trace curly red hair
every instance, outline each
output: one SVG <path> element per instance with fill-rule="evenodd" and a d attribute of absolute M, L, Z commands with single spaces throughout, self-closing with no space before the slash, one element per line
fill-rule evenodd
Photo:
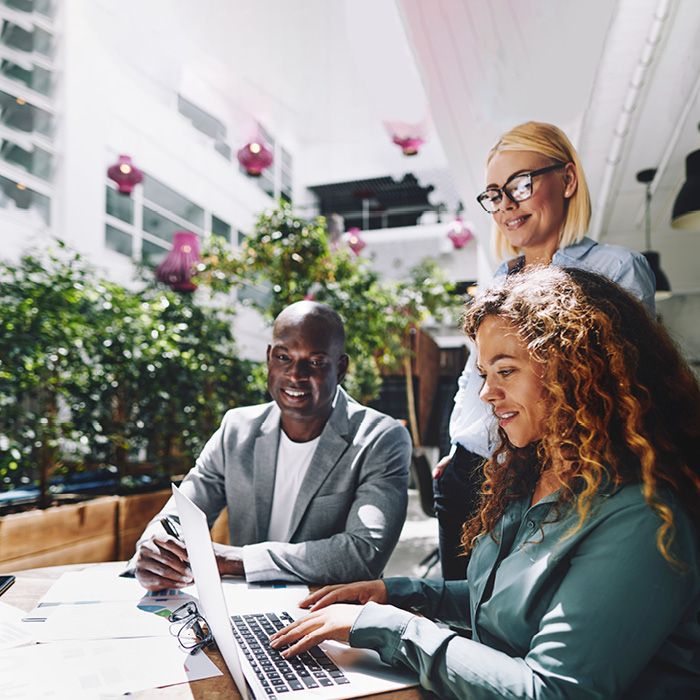
<path fill-rule="evenodd" d="M 462 542 L 468 552 L 476 536 L 494 529 L 510 501 L 531 493 L 543 468 L 552 467 L 561 488 L 558 505 L 574 504 L 579 518 L 571 533 L 582 527 L 597 494 L 608 486 L 640 482 L 646 502 L 661 518 L 656 544 L 666 560 L 679 564 L 672 552 L 674 532 L 673 512 L 660 492 L 669 488 L 698 524 L 700 517 L 700 389 L 694 375 L 664 328 L 650 316 L 642 305 L 619 286 L 598 274 L 578 269 L 564 270 L 549 266 L 514 275 L 477 298 L 465 312 L 464 331 L 473 339 L 485 317 L 496 316 L 510 323 L 526 345 L 533 360 L 542 366 L 544 392 L 548 408 L 542 439 L 525 449 L 512 446 L 500 430 L 501 444 L 484 468 L 485 477 L 480 512 L 465 524 Z"/>

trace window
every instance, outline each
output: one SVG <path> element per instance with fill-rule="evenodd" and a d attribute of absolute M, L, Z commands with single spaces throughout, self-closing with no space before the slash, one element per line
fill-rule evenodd
<path fill-rule="evenodd" d="M 42 27 L 51 25 L 50 19 L 54 9 L 54 0 L 0 0 L 0 75 L 4 89 L 0 90 L 0 123 L 2 135 L 0 139 L 0 207 L 6 210 L 25 211 L 29 218 L 20 213 L 23 222 L 33 228 L 38 224 L 30 215 L 35 213 L 45 226 L 49 226 L 51 219 L 51 184 L 54 176 L 55 158 L 51 142 L 55 126 L 51 97 L 53 92 L 55 76 L 52 69 L 52 62 L 56 41 L 51 31 Z M 39 12 L 45 17 L 31 16 Z"/>
<path fill-rule="evenodd" d="M 144 205 L 143 210 L 143 230 L 155 236 L 168 243 L 171 243 L 175 232 L 184 229 L 180 225 L 150 208 Z"/>
<path fill-rule="evenodd" d="M 149 175 L 144 174 L 143 189 L 143 198 L 157 205 L 164 210 L 170 212 L 202 229 L 204 226 L 204 210 L 153 177 Z"/>
<path fill-rule="evenodd" d="M 134 204 L 132 198 L 121 194 L 114 187 L 106 186 L 106 213 L 129 224 L 134 224 Z"/>
<path fill-rule="evenodd" d="M 290 153 L 283 148 L 281 148 L 280 189 L 280 197 L 286 201 L 291 203 L 293 194 L 293 184 L 292 161 L 292 157 Z"/>
<path fill-rule="evenodd" d="M 106 184 L 105 211 L 106 215 L 105 242 L 106 247 L 119 253 L 141 261 L 145 264 L 155 267 L 164 259 L 171 247 L 175 231 L 191 231 L 199 235 L 200 239 L 205 236 L 205 225 L 210 227 L 212 233 L 231 240 L 232 226 L 221 218 L 213 214 L 209 215 L 204 209 L 167 185 L 144 172 L 144 186 L 136 188 L 131 196 L 120 195 L 111 181 Z"/>
<path fill-rule="evenodd" d="M 35 211 L 47 226 L 50 222 L 50 199 L 46 196 L 28 187 L 24 184 L 10 179 L 0 175 L 0 207 L 4 209 L 14 209 Z"/>
<path fill-rule="evenodd" d="M 53 131 L 53 118 L 50 113 L 27 102 L 23 99 L 9 94 L 0 90 L 0 123 L 19 131 L 30 133 L 35 131 L 50 138 Z"/>
<path fill-rule="evenodd" d="M 105 241 L 108 248 L 129 257 L 133 257 L 133 239 L 132 235 L 108 224 L 105 225 Z"/>
<path fill-rule="evenodd" d="M 168 250 L 149 240 L 145 239 L 142 242 L 142 261 L 146 264 L 155 267 L 161 263 L 165 258 L 168 252 Z"/>
<path fill-rule="evenodd" d="M 39 27 L 35 26 L 31 32 L 6 19 L 2 21 L 2 29 L 0 33 L 0 43 L 4 44 L 14 49 L 27 53 L 37 52 L 49 58 L 53 57 L 54 47 L 54 42 L 53 37 L 50 33 Z"/>
<path fill-rule="evenodd" d="M 231 148 L 226 141 L 227 137 L 227 130 L 225 125 L 218 119 L 182 96 L 178 94 L 178 111 L 192 123 L 193 127 L 213 140 L 214 149 L 222 155 L 228 160 L 231 160 Z"/>
<path fill-rule="evenodd" d="M 29 13 L 36 11 L 48 17 L 52 17 L 54 9 L 52 0 L 2 0 L 2 3 L 9 8 Z"/>
<path fill-rule="evenodd" d="M 52 176 L 52 157 L 50 153 L 36 146 L 28 150 L 6 139 L 0 140 L 0 155 L 5 161 L 21 168 L 27 172 L 44 180 L 50 181 Z"/>
<path fill-rule="evenodd" d="M 223 237 L 230 243 L 231 241 L 231 226 L 227 223 L 214 215 L 212 215 L 212 219 L 211 228 L 212 234 Z"/>
<path fill-rule="evenodd" d="M 44 95 L 49 96 L 52 94 L 53 86 L 53 77 L 50 71 L 35 65 L 28 67 L 21 66 L 7 59 L 3 59 L 0 63 L 0 74 L 29 88 Z"/>

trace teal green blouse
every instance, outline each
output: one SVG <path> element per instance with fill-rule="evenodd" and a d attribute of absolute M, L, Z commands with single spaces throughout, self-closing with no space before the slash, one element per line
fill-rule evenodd
<path fill-rule="evenodd" d="M 645 503 L 638 485 L 629 485 L 599 498 L 582 528 L 571 535 L 569 531 L 578 518 L 572 511 L 555 520 L 555 493 L 530 507 L 528 498 L 512 503 L 497 526 L 497 540 L 488 535 L 479 538 L 473 551 L 465 581 L 449 582 L 402 578 L 386 579 L 390 605 L 367 604 L 350 633 L 351 646 L 375 649 L 388 664 L 408 666 L 419 674 L 423 686 L 446 698 L 602 698 L 697 700 L 700 696 L 700 535 L 686 513 L 671 502 L 676 524 L 674 551 L 685 565 L 682 571 L 672 567 L 656 548 L 656 533 L 661 520 Z M 470 639 L 432 621 L 428 617 L 468 631 Z"/>

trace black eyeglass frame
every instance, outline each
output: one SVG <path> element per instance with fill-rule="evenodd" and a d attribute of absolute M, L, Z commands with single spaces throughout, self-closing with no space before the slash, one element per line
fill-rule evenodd
<path fill-rule="evenodd" d="M 533 193 L 532 186 L 532 178 L 550 172 L 564 168 L 568 164 L 563 162 L 558 162 L 548 166 L 528 172 L 516 173 L 509 177 L 502 187 L 489 187 L 475 198 L 480 205 L 488 214 L 492 214 L 499 210 L 498 208 L 493 211 L 488 210 L 482 201 L 489 192 L 499 192 L 501 196 L 499 203 L 503 200 L 504 195 L 514 203 L 516 204 L 531 198 Z M 529 177 L 530 193 L 527 197 L 519 200 L 515 199 L 506 189 L 509 183 L 519 177 Z"/>
<path fill-rule="evenodd" d="M 189 601 L 179 607 L 167 617 L 171 624 L 170 633 L 177 638 L 178 642 L 183 649 L 189 651 L 190 654 L 194 654 L 214 643 L 214 639 L 206 619 L 200 614 L 195 601 Z M 194 632 L 195 640 L 191 640 L 187 635 L 190 630 Z M 202 625 L 206 626 L 207 632 L 205 633 Z M 175 625 L 179 626 L 173 632 Z"/>

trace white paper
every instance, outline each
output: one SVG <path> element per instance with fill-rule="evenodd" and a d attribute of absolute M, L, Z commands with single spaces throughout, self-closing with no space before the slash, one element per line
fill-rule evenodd
<path fill-rule="evenodd" d="M 171 624 L 166 617 L 183 603 L 184 598 L 170 598 L 160 602 L 150 599 L 143 599 L 137 602 L 120 601 L 74 604 L 66 603 L 47 608 L 37 608 L 45 618 L 25 617 L 25 628 L 38 641 L 106 639 L 137 637 L 171 636 L 170 632 Z"/>
<path fill-rule="evenodd" d="M 136 579 L 118 576 L 126 566 L 122 563 L 103 565 L 63 574 L 42 598 L 43 603 L 56 603 L 69 602 L 137 600 L 146 594 L 153 595 L 144 589 Z M 177 593 L 172 590 L 171 594 Z"/>
<path fill-rule="evenodd" d="M 25 612 L 19 608 L 0 602 L 0 650 L 8 649 L 17 646 L 30 643 L 34 641 L 33 637 L 21 622 Z"/>
<path fill-rule="evenodd" d="M 298 608 L 298 603 L 310 593 L 307 585 L 253 584 L 223 579 L 223 589 L 229 615 L 245 613 L 260 613 L 282 611 L 288 611 L 294 618 L 307 612 Z"/>
<path fill-rule="evenodd" d="M 143 638 L 117 640 L 56 642 L 12 649 L 0 656 L 0 698 L 24 699 L 95 698 L 115 697 L 126 693 L 223 675 L 203 652 L 191 655 L 181 650 L 175 638 Z"/>

